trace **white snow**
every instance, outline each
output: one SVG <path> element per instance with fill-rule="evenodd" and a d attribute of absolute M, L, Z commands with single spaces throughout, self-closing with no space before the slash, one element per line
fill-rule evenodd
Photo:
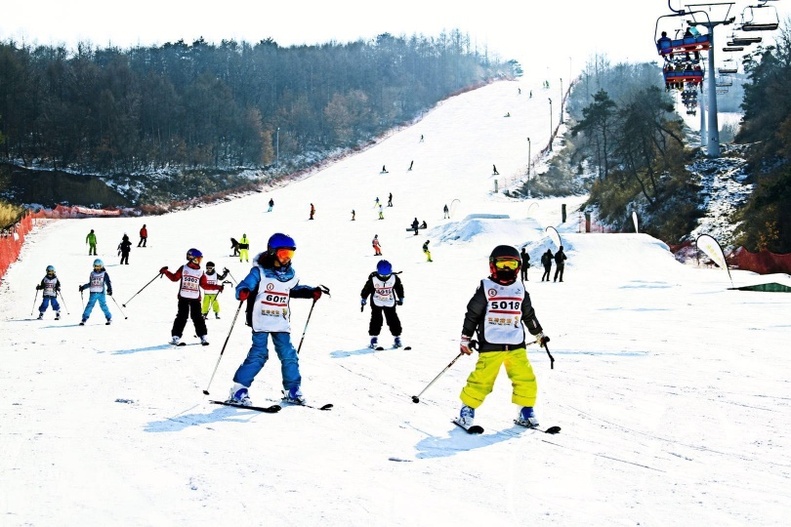
<path fill-rule="evenodd" d="M 527 167 L 527 136 L 536 152 L 549 135 L 547 103 L 536 86 L 504 81 L 448 100 L 416 125 L 298 182 L 226 203 L 158 217 L 56 221 L 36 229 L 0 286 L 0 526 L 323 525 L 327 526 L 562 525 L 785 525 L 791 492 L 791 423 L 788 339 L 790 294 L 731 291 L 726 272 L 677 264 L 664 243 L 644 234 L 581 234 L 576 208 L 583 198 L 514 201 L 493 193 L 492 163 L 497 165 L 504 185 Z M 274 416 L 212 405 L 201 391 L 209 386 L 212 398 L 226 398 L 234 372 L 250 347 L 250 330 L 239 320 L 230 332 L 237 305 L 229 291 L 221 294 L 222 320 L 208 320 L 210 347 L 167 345 L 176 308 L 176 284 L 158 279 L 131 299 L 165 265 L 176 270 L 192 246 L 241 280 L 250 267 L 229 256 L 229 238 L 248 234 L 255 254 L 275 231 L 289 232 L 298 242 L 294 265 L 304 284 L 327 284 L 333 295 L 319 300 L 306 326 L 311 301 L 292 299 L 294 345 L 305 335 L 300 356 L 304 393 L 312 404 L 335 403 L 330 412 L 288 406 Z M 543 426 L 560 425 L 563 432 L 553 436 L 517 428 L 505 372 L 476 415 L 486 434 L 470 437 L 449 422 L 460 408 L 459 393 L 476 359 L 463 356 L 413 404 L 412 400 L 456 357 L 464 309 L 479 280 L 488 274 L 487 254 L 499 243 L 528 246 L 533 261 L 528 288 L 556 361 L 552 370 L 545 351 L 528 346 L 539 384 L 538 417 Z M 367 350 L 369 310 L 360 313 L 359 292 L 377 261 L 369 244 L 375 233 L 404 283 L 407 297 L 399 312 L 411 350 Z M 98 308 L 85 327 L 78 327 L 81 309 L 77 286 L 86 282 L 93 260 L 82 241 L 91 227 L 97 231 L 100 254 L 114 283 L 113 324 L 107 327 Z M 49 263 L 57 268 L 69 312 L 62 321 L 33 321 L 35 287 Z M 549 224 L 558 228 L 569 258 L 564 283 L 541 283 L 538 257 L 551 243 L 544 233 Z M 254 404 L 270 404 L 280 396 L 280 365 L 273 355 L 250 389 Z M 129 266 L 119 266 L 115 248 L 125 231 L 134 241 L 143 222 L 148 224 L 150 248 L 132 250 Z M 786 274 L 765 277 L 734 270 L 735 286 L 767 280 L 791 284 Z M 416 215 L 430 226 L 417 237 L 405 230 Z M 391 191 L 395 207 L 384 207 L 385 220 L 376 220 L 375 197 L 385 203 Z M 430 238 L 434 263 L 426 262 L 420 246 Z M 453 205 L 452 220 L 442 220 L 443 204 Z M 561 223 L 561 203 L 568 204 L 569 221 Z M 309 203 L 316 204 L 316 220 L 308 221 Z M 197 343 L 188 321 L 185 340 Z M 276 201 L 273 213 L 265 213 L 270 196 Z M 391 343 L 386 327 L 379 339 Z"/>

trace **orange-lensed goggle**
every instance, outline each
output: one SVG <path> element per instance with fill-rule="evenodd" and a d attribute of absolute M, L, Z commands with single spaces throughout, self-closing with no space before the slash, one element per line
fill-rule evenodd
<path fill-rule="evenodd" d="M 520 265 L 520 261 L 513 259 L 504 259 L 500 260 L 495 260 L 494 265 L 497 270 L 517 270 Z"/>
<path fill-rule="evenodd" d="M 295 249 L 285 248 L 280 248 L 275 251 L 275 253 L 278 259 L 282 261 L 284 260 L 288 260 L 292 259 L 295 252 Z"/>

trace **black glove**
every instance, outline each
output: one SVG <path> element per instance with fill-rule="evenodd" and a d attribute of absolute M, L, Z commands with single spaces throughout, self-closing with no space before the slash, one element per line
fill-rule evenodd
<path fill-rule="evenodd" d="M 167 266 L 163 266 L 159 271 L 160 274 L 164 274 L 167 270 L 168 272 L 168 268 Z"/>
<path fill-rule="evenodd" d="M 403 304 L 404 299 L 403 298 L 399 298 L 396 303 L 397 303 L 398 306 L 402 306 Z"/>
<path fill-rule="evenodd" d="M 42 290 L 43 288 L 44 287 L 40 284 L 39 283 L 36 287 L 36 290 Z"/>
<path fill-rule="evenodd" d="M 82 285 L 80 285 L 79 288 L 79 292 L 82 292 L 84 290 L 84 286 Z"/>
<path fill-rule="evenodd" d="M 108 289 L 107 294 L 110 296 L 114 295 L 113 294 L 111 289 Z"/>

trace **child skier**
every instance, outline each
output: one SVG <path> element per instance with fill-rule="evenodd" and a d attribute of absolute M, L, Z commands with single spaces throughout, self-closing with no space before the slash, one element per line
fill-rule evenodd
<path fill-rule="evenodd" d="M 422 249 L 427 258 L 427 262 L 433 262 L 429 248 L 429 246 L 430 240 L 428 240 L 423 244 Z"/>
<path fill-rule="evenodd" d="M 380 242 L 378 238 L 378 234 L 375 234 L 375 235 L 372 241 L 372 246 L 375 252 L 374 256 L 378 256 L 382 255 Z"/>
<path fill-rule="evenodd" d="M 361 309 L 365 306 L 370 296 L 371 302 L 371 317 L 369 325 L 370 348 L 376 349 L 378 345 L 378 337 L 383 324 L 383 313 L 389 329 L 394 338 L 393 348 L 402 348 L 401 337 L 402 327 L 395 307 L 403 305 L 404 295 L 403 286 L 399 277 L 392 272 L 392 265 L 386 260 L 380 260 L 377 264 L 376 271 L 370 274 L 361 292 Z"/>
<path fill-rule="evenodd" d="M 245 406 L 252 406 L 248 391 L 254 380 L 269 358 L 268 340 L 271 336 L 275 351 L 281 363 L 283 402 L 295 404 L 304 404 L 305 400 L 301 391 L 301 379 L 297 352 L 290 340 L 290 315 L 289 298 L 313 298 L 316 302 L 327 289 L 299 284 L 299 280 L 292 265 L 292 258 L 296 249 L 295 241 L 288 235 L 276 232 L 268 240 L 266 252 L 257 255 L 250 273 L 236 286 L 236 296 L 239 301 L 247 301 L 247 323 L 252 329 L 252 345 L 244 361 L 235 372 L 228 402 Z"/>
<path fill-rule="evenodd" d="M 46 268 L 46 275 L 36 287 L 36 290 L 43 290 L 42 297 L 42 303 L 39 308 L 39 313 L 38 320 L 43 319 L 44 311 L 51 305 L 56 314 L 54 320 L 60 320 L 60 307 L 56 296 L 60 293 L 61 285 L 56 275 L 54 266 L 48 265 Z"/>
<path fill-rule="evenodd" d="M 90 316 L 94 306 L 97 301 L 106 318 L 106 325 L 110 325 L 112 317 L 106 302 L 106 294 L 112 296 L 112 286 L 110 278 L 106 271 L 102 260 L 97 258 L 93 263 L 93 270 L 89 276 L 89 282 L 78 287 L 81 294 L 83 290 L 88 289 L 90 293 L 89 299 L 84 310 L 80 324 L 81 326 L 85 324 Z"/>
<path fill-rule="evenodd" d="M 218 293 L 211 293 L 207 292 L 203 298 L 202 309 L 202 315 L 205 320 L 208 316 L 210 308 L 214 311 L 216 319 L 219 319 L 220 307 L 219 303 L 217 299 Z M 205 274 L 207 282 L 212 285 L 221 284 L 224 279 L 228 276 L 229 272 L 228 268 L 224 268 L 222 273 L 218 274 L 215 270 L 215 263 L 210 261 L 206 265 L 206 270 Z"/>
<path fill-rule="evenodd" d="M 490 276 L 482 280 L 467 306 L 460 342 L 460 352 L 469 355 L 472 351 L 470 346 L 472 334 L 477 334 L 479 357 L 476 365 L 460 395 L 463 405 L 456 423 L 466 429 L 472 427 L 476 408 L 480 406 L 491 391 L 501 366 L 505 365 L 506 372 L 513 385 L 512 402 L 521 407 L 515 423 L 530 428 L 540 426 L 533 410 L 537 394 L 536 378 L 526 352 L 524 324 L 537 342 L 544 347 L 549 340 L 543 333 L 524 285 L 518 278 L 521 262 L 519 252 L 512 246 L 500 245 L 493 250 L 489 258 Z"/>
<path fill-rule="evenodd" d="M 202 254 L 198 249 L 190 248 L 186 254 L 187 264 L 183 265 L 175 272 L 171 273 L 166 266 L 161 268 L 159 272 L 165 275 L 173 282 L 180 281 L 180 286 L 178 294 L 178 311 L 171 330 L 171 345 L 183 345 L 181 339 L 188 317 L 192 319 L 196 333 L 200 340 L 202 345 L 208 345 L 206 324 L 201 312 L 201 297 L 200 288 L 211 291 L 223 291 L 223 286 L 209 283 L 205 274 L 200 268 Z"/>

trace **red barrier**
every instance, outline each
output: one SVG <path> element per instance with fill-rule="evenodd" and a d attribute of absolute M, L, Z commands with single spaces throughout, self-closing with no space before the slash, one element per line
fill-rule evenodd
<path fill-rule="evenodd" d="M 34 220 L 45 217 L 42 212 L 33 213 L 27 212 L 22 219 L 9 229 L 4 229 L 0 234 L 0 282 L 1 284 L 6 271 L 18 258 L 25 240 L 26 235 L 31 231 L 34 225 Z"/>

